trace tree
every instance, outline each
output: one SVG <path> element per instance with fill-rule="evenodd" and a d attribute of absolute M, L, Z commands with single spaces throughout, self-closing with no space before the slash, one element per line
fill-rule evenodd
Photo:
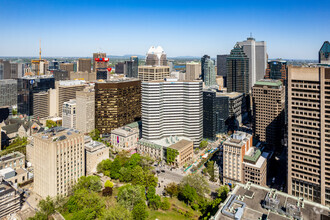
<path fill-rule="evenodd" d="M 211 161 L 211 160 L 207 162 L 206 172 L 211 176 L 210 180 L 213 181 L 214 181 L 214 161 Z"/>
<path fill-rule="evenodd" d="M 55 212 L 55 206 L 54 202 L 51 198 L 50 196 L 47 196 L 45 200 L 41 200 L 38 205 L 38 208 L 39 206 L 41 212 L 45 214 L 47 216 L 49 216 Z"/>
<path fill-rule="evenodd" d="M 108 188 L 113 188 L 114 184 L 114 183 L 109 180 L 107 180 L 104 185 L 105 188 L 110 187 Z"/>
<path fill-rule="evenodd" d="M 156 210 L 160 207 L 161 203 L 161 199 L 159 195 L 156 195 L 156 191 L 155 187 L 149 187 L 148 190 L 147 196 L 148 202 L 148 206 L 153 209 Z"/>
<path fill-rule="evenodd" d="M 118 203 L 130 211 L 132 211 L 134 206 L 139 202 L 141 201 L 144 202 L 145 200 L 144 189 L 145 188 L 137 185 L 136 186 L 129 184 L 127 184 L 119 188 L 119 193 L 118 191 L 117 199 Z"/>
<path fill-rule="evenodd" d="M 94 140 L 95 141 L 100 140 L 100 131 L 97 129 L 93 129 L 95 130 L 92 130 L 89 134 L 93 141 Z"/>
<path fill-rule="evenodd" d="M 136 153 L 134 153 L 130 158 L 128 164 L 129 166 L 133 168 L 137 166 L 141 162 L 141 158 L 140 154 Z"/>
<path fill-rule="evenodd" d="M 199 145 L 200 149 L 203 149 L 207 147 L 208 145 L 208 141 L 207 140 L 203 140 L 202 142 L 201 140 L 200 147 Z"/>
<path fill-rule="evenodd" d="M 170 209 L 171 205 L 171 204 L 166 196 L 161 203 L 160 208 L 165 211 Z"/>
<path fill-rule="evenodd" d="M 105 175 L 110 177 L 110 172 L 112 161 L 109 159 L 105 159 L 107 160 L 102 160 L 97 166 L 97 172 L 99 173 L 103 173 Z"/>
<path fill-rule="evenodd" d="M 57 123 L 51 120 L 46 120 L 46 127 L 50 128 L 57 127 Z"/>
<path fill-rule="evenodd" d="M 169 195 L 171 196 L 169 197 L 178 196 L 178 185 L 173 182 L 171 183 L 169 183 L 165 188 L 166 193 Z"/>
<path fill-rule="evenodd" d="M 218 190 L 217 192 L 218 194 L 218 198 L 219 198 L 223 201 L 225 201 L 226 197 L 227 198 L 229 191 L 229 190 L 228 186 L 224 185 L 225 186 L 221 186 Z"/>
<path fill-rule="evenodd" d="M 74 190 L 85 189 L 90 190 L 88 191 L 100 192 L 102 188 L 102 184 L 100 178 L 97 176 L 83 176 L 81 177 L 80 177 L 77 183 L 74 187 Z"/>
<path fill-rule="evenodd" d="M 117 204 L 116 206 L 112 207 L 105 212 L 103 219 L 108 220 L 130 220 L 132 219 L 132 215 L 131 214 L 127 209 L 122 206 Z"/>
<path fill-rule="evenodd" d="M 185 176 L 181 182 L 180 184 L 182 188 L 183 187 L 187 184 L 195 189 L 197 194 L 202 197 L 204 197 L 204 193 L 205 194 L 210 192 L 209 185 L 207 181 L 201 174 L 195 173 L 194 174 Z"/>
<path fill-rule="evenodd" d="M 129 166 L 129 168 L 125 167 L 121 167 L 120 171 L 119 169 L 120 176 L 119 180 L 122 182 L 131 182 L 132 180 L 132 170 Z"/>
<path fill-rule="evenodd" d="M 117 158 L 116 157 L 112 163 L 111 162 L 110 169 L 110 177 L 114 179 L 119 179 L 121 175 L 119 171 L 121 169 L 121 165 L 119 159 Z"/>
<path fill-rule="evenodd" d="M 137 166 L 132 170 L 132 184 L 135 185 L 141 185 L 145 186 L 145 179 L 144 172 L 142 168 L 143 167 Z"/>
<path fill-rule="evenodd" d="M 12 115 L 17 115 L 17 109 L 12 109 Z"/>
<path fill-rule="evenodd" d="M 195 189 L 188 184 L 185 184 L 181 189 L 178 196 L 180 200 L 182 200 L 189 204 L 190 204 L 196 200 L 198 196 Z"/>
<path fill-rule="evenodd" d="M 142 201 L 141 201 L 137 203 L 134 207 L 132 211 L 133 219 L 136 220 L 143 220 L 147 219 L 148 215 L 149 215 L 148 213 L 146 204 Z"/>

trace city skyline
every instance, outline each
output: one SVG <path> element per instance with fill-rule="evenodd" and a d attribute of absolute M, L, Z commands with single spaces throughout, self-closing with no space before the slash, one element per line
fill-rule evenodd
<path fill-rule="evenodd" d="M 29 1 L 29 5 L 24 2 L 12 2 L 5 0 L 0 0 L 2 11 L 0 18 L 0 24 L 2 28 L 1 41 L 6 43 L 0 45 L 0 56 L 38 56 L 40 38 L 42 49 L 42 56 L 84 57 L 89 56 L 96 51 L 106 52 L 109 56 L 131 54 L 145 55 L 149 47 L 153 45 L 161 45 L 170 57 L 183 56 L 201 57 L 204 53 L 214 57 L 218 54 L 228 54 L 236 42 L 245 40 L 251 34 L 258 41 L 266 41 L 269 58 L 300 59 L 317 59 L 317 53 L 323 43 L 330 35 L 330 30 L 325 28 L 330 17 L 326 10 L 330 5 L 328 1 L 279 1 L 275 4 L 258 1 L 247 2 L 241 1 L 230 2 L 218 1 L 211 1 L 207 4 L 200 4 L 196 1 L 180 1 L 154 2 L 149 0 L 141 2 L 127 1 L 123 2 L 117 1 L 92 3 L 91 1 L 72 1 L 68 2 L 60 1 L 53 2 Z"/>

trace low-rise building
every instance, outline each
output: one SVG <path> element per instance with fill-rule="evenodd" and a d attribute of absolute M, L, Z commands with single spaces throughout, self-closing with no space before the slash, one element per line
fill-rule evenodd
<path fill-rule="evenodd" d="M 100 142 L 94 141 L 88 136 L 85 136 L 85 166 L 86 176 L 91 175 L 97 172 L 97 166 L 102 160 L 109 159 L 109 147 L 108 147 L 104 144 Z"/>
<path fill-rule="evenodd" d="M 193 156 L 193 142 L 188 140 L 183 139 L 174 144 L 170 145 L 166 150 L 166 159 L 167 163 L 172 164 L 178 167 L 183 167 L 183 166 L 191 161 Z"/>
<path fill-rule="evenodd" d="M 13 168 L 9 167 L 0 170 L 0 176 L 2 176 L 5 181 L 10 182 L 15 185 L 22 183 L 28 180 L 28 172 L 27 170 L 23 168 L 19 168 L 15 170 Z"/>
<path fill-rule="evenodd" d="M 127 150 L 129 151 L 134 149 L 137 147 L 137 143 L 139 139 L 139 126 L 137 122 L 132 123 L 124 126 L 113 130 L 111 132 L 111 144 L 118 150 Z"/>
<path fill-rule="evenodd" d="M 0 190 L 1 188 L 0 195 L 0 219 L 2 219 L 11 214 L 18 212 L 21 208 L 22 203 L 21 201 L 21 197 L 18 191 L 12 186 L 7 182 L 5 181 L 0 177 Z"/>
<path fill-rule="evenodd" d="M 281 220 L 289 219 L 302 220 L 312 219 L 315 220 L 322 220 L 329 219 L 330 212 L 329 207 L 303 199 L 303 198 L 294 196 L 265 187 L 249 183 L 245 184 L 237 183 L 234 189 L 229 194 L 226 200 L 221 205 L 218 211 L 214 216 L 209 219 L 214 220 L 231 220 L 258 219 Z"/>
<path fill-rule="evenodd" d="M 157 144 L 153 142 L 142 138 L 138 142 L 137 149 L 137 153 L 138 153 L 144 156 L 149 156 L 154 159 L 157 160 L 162 160 L 164 156 L 164 151 L 163 146 Z"/>
<path fill-rule="evenodd" d="M 18 152 L 14 152 L 12 153 L 11 153 L 1 157 L 0 160 L 0 169 L 8 168 L 9 167 L 14 169 L 15 170 L 19 168 L 24 168 L 25 166 L 25 157 L 22 153 Z"/>

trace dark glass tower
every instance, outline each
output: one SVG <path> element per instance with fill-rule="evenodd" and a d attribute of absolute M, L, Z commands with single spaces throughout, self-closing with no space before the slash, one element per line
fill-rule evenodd
<path fill-rule="evenodd" d="M 266 70 L 266 73 L 265 78 L 268 79 L 281 80 L 284 85 L 287 78 L 287 62 L 283 60 L 273 60 L 268 62 L 268 66 Z"/>
<path fill-rule="evenodd" d="M 211 58 L 209 57 L 211 56 L 205 55 L 201 58 L 201 78 L 203 81 L 204 83 L 204 77 L 205 79 L 204 74 L 204 65 L 206 60 Z"/>
<path fill-rule="evenodd" d="M 124 74 L 128 77 L 138 78 L 138 57 L 136 56 L 132 56 L 130 59 L 130 61 L 125 61 L 124 72 Z"/>
<path fill-rule="evenodd" d="M 38 93 L 43 91 L 47 91 L 52 88 L 53 90 L 55 87 L 55 81 L 54 77 L 40 76 L 31 76 L 33 77 L 28 77 L 18 78 L 17 83 L 17 90 L 18 98 L 17 96 L 18 108 L 18 113 L 25 114 L 29 116 L 33 116 L 33 95 L 34 93 Z"/>

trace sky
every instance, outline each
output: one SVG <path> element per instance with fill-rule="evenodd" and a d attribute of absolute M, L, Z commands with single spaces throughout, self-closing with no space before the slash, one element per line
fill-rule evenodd
<path fill-rule="evenodd" d="M 325 40 L 330 41 L 330 0 L 279 0 L 275 1 L 245 0 L 206 0 L 202 1 L 188 0 L 105 0 L 101 1 L 73 0 L 56 0 L 50 1 L 28 0 L 0 0 L 0 56 L 38 56 L 39 44 L 41 39 L 42 56 L 83 57 L 92 56 L 93 52 L 105 52 L 109 55 L 145 55 L 150 46 L 162 46 L 168 57 L 185 56 L 200 56 L 207 54 L 214 58 L 217 54 L 229 54 L 236 42 L 245 40 L 251 34 L 258 41 L 266 41 L 269 58 L 300 59 L 317 59 L 319 50 Z"/>

